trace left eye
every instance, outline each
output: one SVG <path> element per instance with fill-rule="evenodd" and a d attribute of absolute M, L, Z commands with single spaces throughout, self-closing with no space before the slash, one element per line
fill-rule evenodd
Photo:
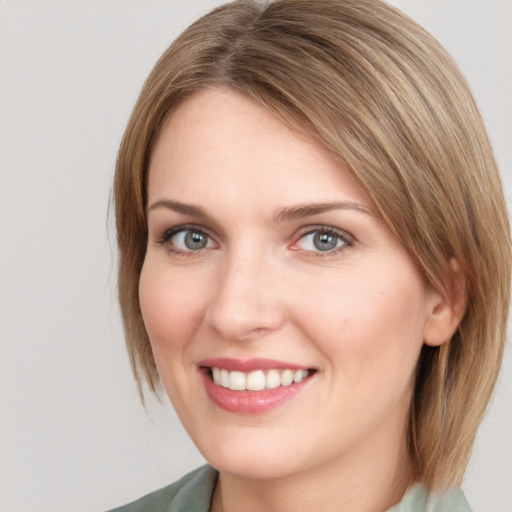
<path fill-rule="evenodd" d="M 173 247 L 179 251 L 197 251 L 206 248 L 213 247 L 214 243 L 208 235 L 198 230 L 186 229 L 188 230 L 182 230 L 169 237 Z"/>
<path fill-rule="evenodd" d="M 301 237 L 298 243 L 299 248 L 306 251 L 323 252 L 330 252 L 350 244 L 343 236 L 335 232 L 323 230 L 318 230 L 306 234 Z"/>

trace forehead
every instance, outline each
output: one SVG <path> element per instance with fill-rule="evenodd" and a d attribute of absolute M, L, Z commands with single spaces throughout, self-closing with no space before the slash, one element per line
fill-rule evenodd
<path fill-rule="evenodd" d="M 179 195 L 180 200 L 209 199 L 214 196 L 226 201 L 240 199 L 240 206 L 254 198 L 276 202 L 288 200 L 295 202 L 328 201 L 347 199 L 369 205 L 369 197 L 343 166 L 317 141 L 302 132 L 291 129 L 252 99 L 240 93 L 225 89 L 208 89 L 196 93 L 185 101 L 173 112 L 164 125 L 150 160 L 148 190 L 149 200 L 159 199 L 162 194 Z"/>

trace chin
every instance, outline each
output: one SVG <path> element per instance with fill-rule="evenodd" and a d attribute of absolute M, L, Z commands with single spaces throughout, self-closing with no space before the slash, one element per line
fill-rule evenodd
<path fill-rule="evenodd" d="M 221 473 L 230 475 L 234 477 L 246 480 L 272 480 L 284 477 L 293 473 L 295 468 L 290 461 L 285 461 L 270 459 L 266 457 L 240 456 L 241 455 L 233 456 L 228 455 L 209 460 L 210 464 Z"/>
<path fill-rule="evenodd" d="M 220 472 L 242 479 L 257 480 L 266 480 L 280 478 L 300 470 L 301 461 L 298 457 L 299 453 L 296 448 L 272 441 L 263 441 L 259 442 L 255 440 L 249 443 L 220 442 L 213 445 L 210 440 L 205 450 L 198 446 L 203 455 L 210 464 Z"/>

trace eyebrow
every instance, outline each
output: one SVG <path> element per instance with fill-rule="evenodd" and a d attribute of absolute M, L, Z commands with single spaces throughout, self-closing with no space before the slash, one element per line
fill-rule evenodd
<path fill-rule="evenodd" d="M 333 202 L 306 204 L 280 208 L 274 215 L 273 219 L 276 223 L 305 218 L 323 213 L 328 211 L 337 210 L 351 210 L 369 215 L 375 218 L 375 214 L 371 209 L 354 202 L 337 201 Z"/>
<path fill-rule="evenodd" d="M 333 210 L 350 210 L 358 212 L 374 217 L 376 216 L 372 210 L 355 202 L 337 201 L 332 202 L 327 202 L 295 205 L 279 208 L 274 214 L 272 218 L 274 223 L 278 223 L 300 219 L 309 217 Z M 148 212 L 158 208 L 166 208 L 185 215 L 189 215 L 201 219 L 205 219 L 209 218 L 206 212 L 200 207 L 168 199 L 162 199 L 156 201 L 147 207 Z"/>
<path fill-rule="evenodd" d="M 209 217 L 202 208 L 188 204 L 183 203 L 173 200 L 166 199 L 162 199 L 155 202 L 148 206 L 146 210 L 149 211 L 159 208 L 163 207 L 183 214 L 205 219 Z"/>

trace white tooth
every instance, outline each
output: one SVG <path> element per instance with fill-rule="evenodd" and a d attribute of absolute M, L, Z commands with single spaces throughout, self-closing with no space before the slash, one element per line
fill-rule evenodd
<path fill-rule="evenodd" d="M 285 386 L 289 385 L 293 382 L 294 378 L 294 373 L 291 369 L 287 369 L 282 372 L 280 379 L 281 385 Z"/>
<path fill-rule="evenodd" d="M 235 371 L 231 371 L 229 374 L 229 389 L 234 390 L 246 390 L 246 377 L 243 372 Z"/>
<path fill-rule="evenodd" d="M 226 369 L 222 369 L 220 372 L 220 384 L 222 387 L 229 388 L 229 373 Z"/>
<path fill-rule="evenodd" d="M 215 384 L 220 385 L 220 374 L 221 372 L 219 368 L 214 368 L 216 367 L 212 368 L 212 374 L 213 380 Z"/>
<path fill-rule="evenodd" d="M 300 382 L 303 378 L 303 371 L 301 370 L 296 370 L 294 374 L 294 379 L 293 379 L 295 383 L 296 383 Z"/>
<path fill-rule="evenodd" d="M 279 373 L 279 371 L 274 369 L 273 370 L 269 370 L 266 376 L 266 388 L 271 389 L 279 387 L 281 385 L 281 381 Z"/>
<path fill-rule="evenodd" d="M 308 370 L 303 369 L 295 372 L 294 378 L 294 382 L 299 382 L 308 376 L 309 373 Z"/>
<path fill-rule="evenodd" d="M 265 389 L 266 380 L 265 375 L 260 369 L 256 371 L 250 372 L 247 376 L 245 386 L 247 390 L 256 391 Z"/>

